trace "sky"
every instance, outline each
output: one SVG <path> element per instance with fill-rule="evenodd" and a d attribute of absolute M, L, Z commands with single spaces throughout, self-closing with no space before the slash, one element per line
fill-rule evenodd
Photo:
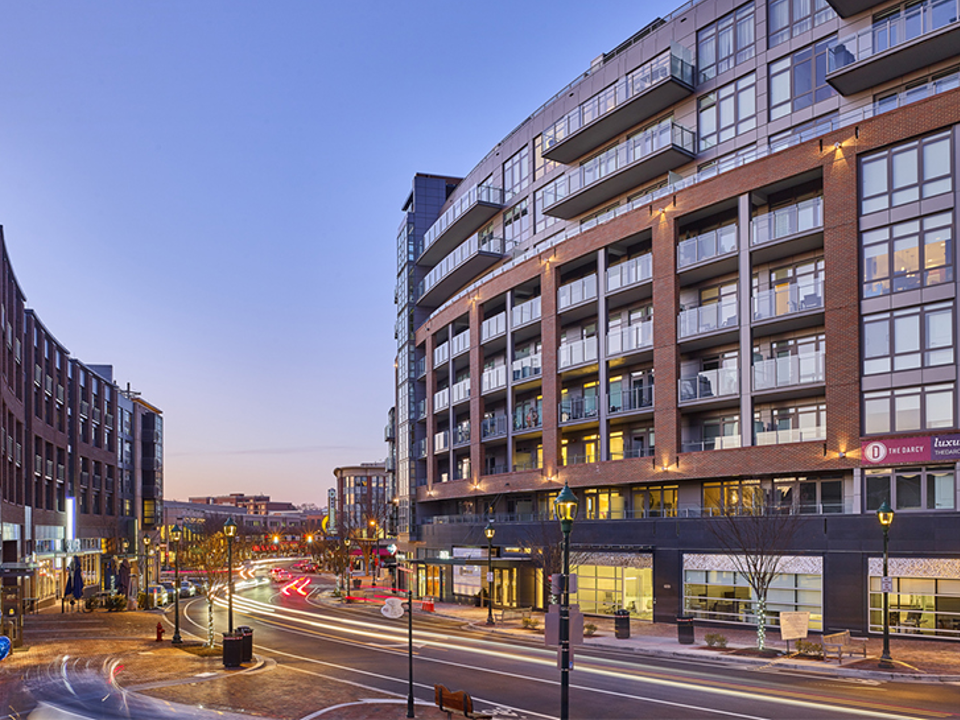
<path fill-rule="evenodd" d="M 531 0 L 373 2 L 160 0 L 84 1 L 0 4 L 0 99 L 0 222 L 15 274 L 30 306 L 63 347 L 86 364 L 113 364 L 114 379 L 162 410 L 165 418 L 165 497 L 172 499 L 237 492 L 270 494 L 274 499 L 324 506 L 336 467 L 384 460 L 383 430 L 393 401 L 395 240 L 415 172 L 463 176 L 503 137 L 604 53 L 680 3 L 615 0 L 535 2 Z"/>

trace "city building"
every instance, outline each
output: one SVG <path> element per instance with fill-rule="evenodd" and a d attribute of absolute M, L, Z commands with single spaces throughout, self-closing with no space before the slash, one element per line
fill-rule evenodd
<path fill-rule="evenodd" d="M 581 510 L 572 534 L 580 583 L 574 599 L 587 614 L 626 609 L 636 618 L 670 621 L 684 611 L 711 622 L 751 623 L 755 609 L 750 590 L 711 530 L 724 517 L 761 505 L 806 519 L 787 549 L 769 604 L 772 625 L 783 611 L 809 611 L 812 630 L 881 631 L 882 534 L 876 511 L 886 499 L 897 513 L 890 531 L 892 632 L 960 639 L 960 546 L 958 497 L 957 293 L 955 235 L 960 157 L 960 26 L 957 0 L 903 3 L 836 0 L 719 2 L 693 0 L 606 52 L 501 140 L 464 178 L 415 174 L 398 233 L 396 447 L 401 550 L 416 569 L 417 592 L 472 603 L 479 586 L 461 580 L 487 549 L 482 529 L 491 518 L 495 528 L 495 596 L 502 604 L 544 606 L 544 572 L 534 551 L 554 543 L 552 502 L 566 482 L 577 494 Z"/>
<path fill-rule="evenodd" d="M 76 557 L 80 565 L 85 585 L 93 592 L 125 560 L 135 564 L 139 552 L 141 532 L 156 525 L 162 491 L 163 450 L 161 410 L 143 401 L 136 392 L 118 387 L 110 365 L 88 365 L 73 357 L 26 304 L 0 232 L 0 331 L 4 335 L 0 355 L 0 522 L 2 526 L 2 555 L 0 565 L 4 595 L 18 595 L 20 609 L 36 608 L 58 601 L 64 594 L 68 564 Z"/>
<path fill-rule="evenodd" d="M 379 462 L 340 467 L 333 470 L 336 481 L 336 506 L 332 514 L 335 519 L 335 534 L 358 534 L 371 537 L 384 537 L 395 534 L 396 502 L 396 492 L 391 472 L 387 468 L 387 463 Z"/>
<path fill-rule="evenodd" d="M 280 512 L 298 512 L 299 508 L 293 503 L 282 501 L 274 501 L 267 495 L 249 495 L 242 493 L 232 493 L 225 496 L 206 496 L 190 498 L 190 503 L 229 505 L 239 508 L 251 514 L 265 515 Z"/>

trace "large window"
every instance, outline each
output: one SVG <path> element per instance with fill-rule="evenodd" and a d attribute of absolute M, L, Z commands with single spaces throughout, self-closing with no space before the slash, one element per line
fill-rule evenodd
<path fill-rule="evenodd" d="M 697 35 L 698 49 L 698 61 L 700 82 L 706 81 L 744 61 L 754 57 L 754 6 L 750 2 L 700 30 Z"/>
<path fill-rule="evenodd" d="M 534 143 L 534 179 L 539 180 L 547 173 L 555 168 L 560 167 L 560 163 L 548 159 L 543 157 L 543 135 L 541 134 L 536 136 Z"/>
<path fill-rule="evenodd" d="M 899 145 L 887 150 L 864 157 L 860 165 L 861 189 L 861 213 L 867 214 L 952 191 L 951 165 L 952 149 L 949 130 L 920 140 Z"/>
<path fill-rule="evenodd" d="M 508 198 L 522 191 L 528 186 L 530 178 L 529 171 L 529 147 L 525 145 L 513 155 L 503 164 L 504 186 L 505 196 Z"/>
<path fill-rule="evenodd" d="M 769 65 L 770 89 L 770 121 L 800 110 L 831 97 L 836 93 L 826 81 L 827 52 L 837 43 L 834 36 L 774 62 Z"/>
<path fill-rule="evenodd" d="M 632 488 L 632 517 L 636 519 L 643 518 L 676 517 L 678 509 L 678 485 L 639 485 Z"/>
<path fill-rule="evenodd" d="M 896 388 L 863 393 L 863 427 L 865 435 L 898 432 L 951 428 L 955 426 L 954 410 L 955 402 L 955 387 L 953 382 L 941 384 Z"/>
<path fill-rule="evenodd" d="M 652 557 L 648 555 L 639 555 L 624 560 L 629 565 L 617 566 L 588 564 L 593 559 L 587 555 L 586 562 L 576 565 L 575 570 L 578 581 L 578 593 L 571 593 L 571 602 L 579 605 L 582 613 L 612 615 L 615 611 L 623 609 L 628 611 L 633 618 L 652 620 L 653 596 Z"/>
<path fill-rule="evenodd" d="M 952 222 L 951 212 L 946 212 L 867 231 L 860 236 L 863 253 L 863 297 L 868 298 L 911 290 L 953 281 Z"/>
<path fill-rule="evenodd" d="M 698 114 L 701 151 L 714 147 L 718 143 L 731 139 L 756 128 L 756 74 L 752 73 L 709 93 L 700 97 L 698 104 Z"/>
<path fill-rule="evenodd" d="M 503 213 L 504 238 L 507 243 L 506 247 L 510 247 L 510 243 L 519 244 L 526 240 L 530 237 L 531 228 L 530 217 L 528 210 L 528 198 L 524 198 L 513 207 Z"/>
<path fill-rule="evenodd" d="M 953 301 L 868 315 L 863 318 L 863 371 L 865 375 L 952 364 L 954 360 L 953 340 L 954 334 Z"/>
<path fill-rule="evenodd" d="M 900 577 L 892 577 L 893 588 L 889 596 L 889 632 L 906 634 L 914 637 L 921 635 L 960 638 L 960 578 L 955 560 L 938 558 L 918 558 L 901 561 Z M 883 572 L 880 558 L 870 558 L 870 593 L 869 597 L 870 631 L 878 633 L 883 631 L 883 595 L 881 583 Z M 940 575 L 932 577 L 935 572 Z"/>
<path fill-rule="evenodd" d="M 768 41 L 771 48 L 803 33 L 837 16 L 826 0 L 770 0 L 768 8 Z"/>
<path fill-rule="evenodd" d="M 954 510 L 955 505 L 955 475 L 953 466 L 929 467 L 869 469 L 864 470 L 866 512 L 876 512 L 883 502 L 887 501 L 894 510 L 902 511 Z"/>

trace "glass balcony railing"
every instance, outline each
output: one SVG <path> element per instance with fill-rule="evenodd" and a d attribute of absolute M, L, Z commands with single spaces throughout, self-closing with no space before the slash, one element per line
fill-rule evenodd
<path fill-rule="evenodd" d="M 693 452 L 737 448 L 741 447 L 741 437 L 738 435 L 725 435 L 693 441 L 689 441 L 682 443 L 682 452 Z"/>
<path fill-rule="evenodd" d="M 597 297 L 597 274 L 592 274 L 580 279 L 562 286 L 558 290 L 558 309 L 561 310 L 595 298 Z"/>
<path fill-rule="evenodd" d="M 612 450 L 608 452 L 610 461 L 632 458 L 645 457 L 652 457 L 655 453 L 655 447 L 644 447 L 626 448 L 622 450 Z"/>
<path fill-rule="evenodd" d="M 504 436 L 507 434 L 507 417 L 502 415 L 498 415 L 493 417 L 483 419 L 481 426 L 481 435 L 482 439 L 486 439 Z"/>
<path fill-rule="evenodd" d="M 598 356 L 597 349 L 598 344 L 596 336 L 565 344 L 561 344 L 558 350 L 558 367 L 562 369 L 590 362 L 596 361 Z"/>
<path fill-rule="evenodd" d="M 583 103 L 543 132 L 543 146 L 546 150 L 577 132 L 584 126 L 590 123 L 652 87 L 671 77 L 675 77 L 690 86 L 694 85 L 694 67 L 668 50 L 638 68 L 611 87 Z"/>
<path fill-rule="evenodd" d="M 481 326 L 481 341 L 485 342 L 491 339 L 505 334 L 506 330 L 506 312 L 502 312 L 484 320 Z"/>
<path fill-rule="evenodd" d="M 500 238 L 475 234 L 459 246 L 436 265 L 429 272 L 419 284 L 417 290 L 417 299 L 421 298 L 445 278 L 472 259 L 481 254 L 487 255 L 502 256 L 506 251 L 506 242 Z"/>
<path fill-rule="evenodd" d="M 678 330 L 680 338 L 686 338 L 708 333 L 722 328 L 737 327 L 738 321 L 737 300 L 729 299 L 722 302 L 705 305 L 682 311 L 679 315 L 679 323 Z"/>
<path fill-rule="evenodd" d="M 624 390 L 618 393 L 608 393 L 609 409 L 611 413 L 634 411 L 643 409 L 652 408 L 654 403 L 654 385 L 651 381 L 650 383 L 642 386 L 638 386 L 628 390 Z"/>
<path fill-rule="evenodd" d="M 609 267 L 606 272 L 606 290 L 610 292 L 635 285 L 652 279 L 652 254 L 648 253 Z"/>
<path fill-rule="evenodd" d="M 652 347 L 653 343 L 653 320 L 648 320 L 622 329 L 618 331 L 610 332 L 607 336 L 607 356 L 613 356 Z"/>
<path fill-rule="evenodd" d="M 774 358 L 755 362 L 753 368 L 753 386 L 755 391 L 766 390 L 797 385 L 823 383 L 824 379 L 824 351 L 817 351 L 812 353 Z"/>
<path fill-rule="evenodd" d="M 484 370 L 482 376 L 482 392 L 486 393 L 506 386 L 506 365 L 502 365 Z"/>
<path fill-rule="evenodd" d="M 418 420 L 424 419 L 426 416 L 426 400 L 419 400 L 416 404 L 415 411 L 415 415 Z"/>
<path fill-rule="evenodd" d="M 453 441 L 455 446 L 459 445 L 468 444 L 470 443 L 470 439 L 471 429 L 469 420 L 465 420 L 457 424 L 454 428 L 454 437 Z"/>
<path fill-rule="evenodd" d="M 450 347 L 448 342 L 445 342 L 434 348 L 434 367 L 437 367 L 449 361 L 450 355 Z"/>
<path fill-rule="evenodd" d="M 540 376 L 542 370 L 541 357 L 541 353 L 538 353 L 513 361 L 512 366 L 513 380 L 514 382 L 533 377 Z"/>
<path fill-rule="evenodd" d="M 424 251 L 428 248 L 451 226 L 472 207 L 479 203 L 486 203 L 496 205 L 503 205 L 505 201 L 504 189 L 483 185 L 479 185 L 472 188 L 465 194 L 456 200 L 433 224 L 424 235 L 423 246 Z"/>
<path fill-rule="evenodd" d="M 413 444 L 413 453 L 414 457 L 418 458 L 422 458 L 426 456 L 426 438 L 422 438 Z"/>
<path fill-rule="evenodd" d="M 450 430 L 445 430 L 434 434 L 434 452 L 436 453 L 448 450 L 450 446 Z"/>
<path fill-rule="evenodd" d="M 426 373 L 426 357 L 416 360 L 416 377 L 423 377 Z"/>
<path fill-rule="evenodd" d="M 595 395 L 586 397 L 577 397 L 562 399 L 558 405 L 559 417 L 561 423 L 579 420 L 594 418 L 598 417 L 599 407 L 598 399 Z"/>
<path fill-rule="evenodd" d="M 700 371 L 696 376 L 680 378 L 679 385 L 679 398 L 680 402 L 735 395 L 739 393 L 739 368 L 734 367 Z"/>
<path fill-rule="evenodd" d="M 751 223 L 751 245 L 758 245 L 785 237 L 814 230 L 823 227 L 823 197 L 816 197 L 795 204 L 779 208 L 754 218 Z"/>
<path fill-rule="evenodd" d="M 450 401 L 450 388 L 444 388 L 434 394 L 433 405 L 433 411 L 436 412 L 448 408 Z"/>
<path fill-rule="evenodd" d="M 852 35 L 840 38 L 835 46 L 829 50 L 827 70 L 828 74 L 852 64 L 879 54 L 903 44 L 957 22 L 960 17 L 960 0 L 925 0 L 924 2 L 909 4 L 902 10 L 883 20 L 874 21 L 872 26 Z"/>
<path fill-rule="evenodd" d="M 453 356 L 457 356 L 469 350 L 470 344 L 470 335 L 469 330 L 466 330 L 453 337 L 452 342 L 452 352 Z"/>
<path fill-rule="evenodd" d="M 780 429 L 755 433 L 755 444 L 759 446 L 764 445 L 775 445 L 800 442 L 813 441 L 821 441 L 826 439 L 826 430 L 824 426 L 808 426 L 810 427 L 798 428 Z"/>
<path fill-rule="evenodd" d="M 515 328 L 540 319 L 541 315 L 541 298 L 537 296 L 525 302 L 515 305 L 512 311 L 512 321 Z"/>
<path fill-rule="evenodd" d="M 753 321 L 759 321 L 810 310 L 823 308 L 824 302 L 822 288 L 822 281 L 818 279 L 808 279 L 798 282 L 794 282 L 757 293 L 753 298 Z"/>
<path fill-rule="evenodd" d="M 466 378 L 458 382 L 451 386 L 451 391 L 452 403 L 457 404 L 469 400 L 470 396 L 470 378 Z"/>
<path fill-rule="evenodd" d="M 735 252 L 737 248 L 737 224 L 732 224 L 681 241 L 677 247 L 677 268 L 683 268 L 716 257 Z"/>

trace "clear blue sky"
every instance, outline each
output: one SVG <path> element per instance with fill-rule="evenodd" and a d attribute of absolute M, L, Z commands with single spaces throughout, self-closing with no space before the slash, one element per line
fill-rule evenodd
<path fill-rule="evenodd" d="M 211 1 L 62 2 L 0 4 L 0 218 L 15 272 L 31 307 L 70 353 L 89 364 L 110 363 L 121 386 L 128 382 L 165 413 L 165 495 L 175 499 L 234 491 L 269 493 L 277 499 L 325 505 L 334 467 L 384 458 L 383 427 L 393 401 L 395 234 L 414 172 L 463 175 L 514 127 L 600 55 L 679 3 L 622 1 L 572 2 L 385 2 Z"/>

